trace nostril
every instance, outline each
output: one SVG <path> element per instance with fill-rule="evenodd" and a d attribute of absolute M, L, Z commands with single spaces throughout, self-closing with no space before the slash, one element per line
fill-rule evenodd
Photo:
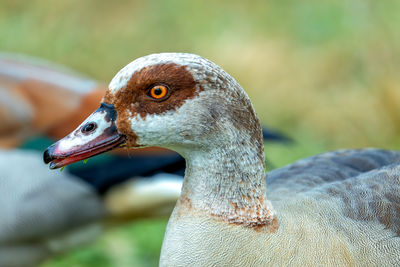
<path fill-rule="evenodd" d="M 51 155 L 50 154 L 50 148 L 49 148 L 45 150 L 43 155 L 43 159 L 45 163 L 46 164 L 50 163 L 53 159 Z"/>
<path fill-rule="evenodd" d="M 92 132 L 97 128 L 97 124 L 93 122 L 90 122 L 88 123 L 83 126 L 81 131 L 83 132 L 81 133 L 87 133 L 85 134 Z"/>

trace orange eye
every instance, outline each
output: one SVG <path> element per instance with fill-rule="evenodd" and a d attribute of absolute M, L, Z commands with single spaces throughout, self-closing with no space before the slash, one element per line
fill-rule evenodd
<path fill-rule="evenodd" d="M 161 100 L 165 98 L 168 94 L 168 88 L 166 86 L 162 85 L 155 85 L 157 86 L 153 86 L 149 91 L 149 96 L 156 100 Z"/>

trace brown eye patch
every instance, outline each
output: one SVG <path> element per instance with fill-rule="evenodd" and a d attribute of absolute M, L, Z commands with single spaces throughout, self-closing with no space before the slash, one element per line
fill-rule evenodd
<path fill-rule="evenodd" d="M 174 63 L 159 64 L 146 67 L 134 73 L 125 87 L 121 88 L 114 96 L 108 89 L 103 101 L 114 105 L 118 113 L 118 122 L 122 117 L 140 115 L 143 119 L 149 114 L 160 114 L 170 110 L 175 110 L 182 106 L 186 99 L 190 99 L 197 95 L 202 90 L 201 86 L 197 84 L 192 75 L 185 66 L 178 65 Z M 164 94 L 164 90 L 156 86 L 167 86 L 167 93 L 161 101 L 153 101 Z M 133 115 L 128 115 L 129 112 Z"/>

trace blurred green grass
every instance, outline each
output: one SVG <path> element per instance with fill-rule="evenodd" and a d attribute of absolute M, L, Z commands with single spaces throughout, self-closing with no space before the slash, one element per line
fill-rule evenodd
<path fill-rule="evenodd" d="M 178 51 L 197 53 L 214 61 L 232 74 L 247 91 L 263 123 L 284 131 L 295 139 L 295 144 L 290 146 L 267 144 L 266 154 L 270 161 L 269 168 L 282 166 L 300 158 L 324 151 L 345 147 L 376 147 L 400 149 L 400 33 L 400 2 L 396 0 L 377 1 L 371 0 L 318 0 L 298 1 L 278 0 L 264 1 L 256 0 L 247 2 L 235 0 L 230 1 L 138 0 L 96 1 L 61 0 L 57 1 L 43 0 L 30 1 L 2 0 L 0 4 L 0 50 L 27 54 L 45 58 L 67 66 L 105 82 L 109 81 L 118 70 L 133 59 L 154 52 Z M 109 231 L 95 244 L 55 258 L 43 265 L 47 267 L 76 266 L 156 266 L 166 219 L 138 221 L 120 228 Z"/>
<path fill-rule="evenodd" d="M 158 266 L 158 257 L 161 249 L 161 245 L 167 221 L 167 217 L 162 219 L 142 219 L 110 231 L 103 235 L 98 241 L 91 245 L 83 248 L 79 248 L 66 255 L 61 255 L 45 263 L 42 267 L 80 267 L 93 266 L 100 267 L 123 266 Z"/>

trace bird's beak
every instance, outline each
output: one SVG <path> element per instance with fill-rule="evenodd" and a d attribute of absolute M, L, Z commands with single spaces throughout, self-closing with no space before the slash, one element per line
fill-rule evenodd
<path fill-rule="evenodd" d="M 46 149 L 43 156 L 44 161 L 46 164 L 50 163 L 50 169 L 56 169 L 78 161 L 86 159 L 123 145 L 126 141 L 126 137 L 119 133 L 116 125 L 117 113 L 113 105 L 104 103 L 102 103 L 100 107 L 94 112 L 75 130 L 67 136 L 57 142 Z"/>

